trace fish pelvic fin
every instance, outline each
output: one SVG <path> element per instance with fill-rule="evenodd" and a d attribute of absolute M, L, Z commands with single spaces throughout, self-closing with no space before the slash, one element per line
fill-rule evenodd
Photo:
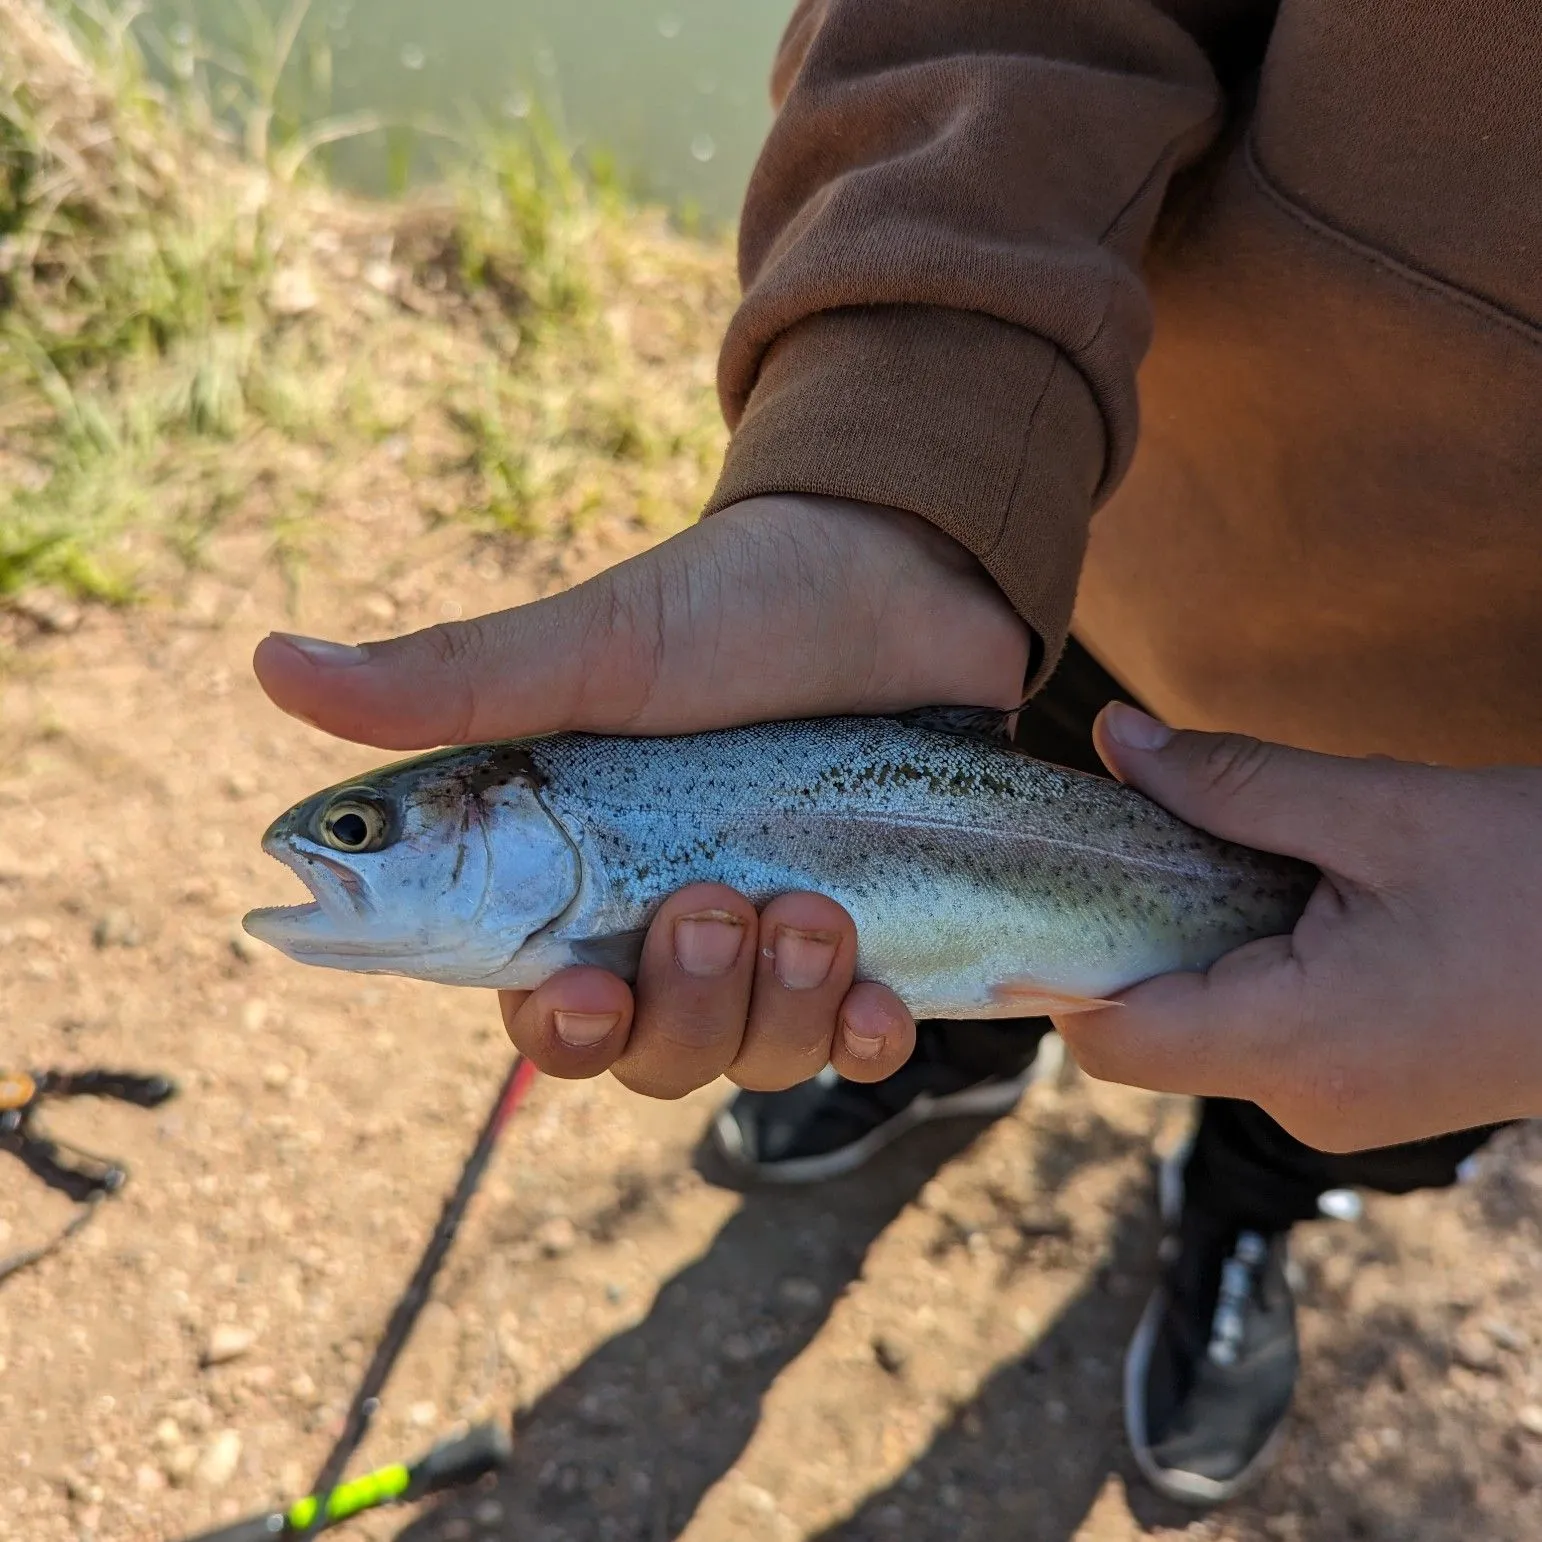
<path fill-rule="evenodd" d="M 647 929 L 638 929 L 587 938 L 570 944 L 572 955 L 577 963 L 601 968 L 630 982 L 636 980 Z"/>
<path fill-rule="evenodd" d="M 1059 1017 L 1100 1010 L 1121 1005 L 1117 1001 L 1055 990 L 1029 978 L 1005 980 L 991 987 L 990 999 L 999 1005 L 1011 1007 L 1015 1013 L 1024 1016 Z"/>

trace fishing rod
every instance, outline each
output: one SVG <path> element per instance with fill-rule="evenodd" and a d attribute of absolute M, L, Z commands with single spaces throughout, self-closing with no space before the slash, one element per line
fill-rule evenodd
<path fill-rule="evenodd" d="M 504 1466 L 513 1450 L 509 1434 L 501 1425 L 485 1424 L 473 1428 L 464 1436 L 441 1442 L 412 1464 L 390 1464 L 333 1488 L 324 1514 L 315 1493 L 281 1509 L 253 1516 L 192 1538 L 187 1542 L 263 1542 L 314 1534 L 365 1512 L 389 1505 L 411 1503 L 447 1489 L 464 1486 Z"/>
<path fill-rule="evenodd" d="M 286 1542 L 308 1542 L 345 1514 L 333 1508 L 346 1504 L 349 1492 L 357 1498 L 401 1484 L 403 1472 L 410 1478 L 414 1468 L 391 1467 L 360 1480 L 339 1486 L 344 1472 L 362 1442 L 379 1407 L 380 1395 L 407 1341 L 490 1160 L 500 1134 L 536 1079 L 535 1065 L 516 1054 L 457 1182 L 449 1196 L 411 1279 L 394 1307 L 378 1346 L 352 1400 L 340 1434 L 320 1470 L 309 1497 L 282 1511 L 276 1511 L 194 1539 L 188 1542 L 255 1542 L 259 1539 L 284 1538 Z M 493 1460 L 491 1438 L 483 1428 L 423 1459 L 418 1468 L 436 1475 L 436 1489 L 468 1481 L 502 1464 L 503 1457 Z M 372 1500 L 372 1504 L 402 1501 L 436 1490 L 424 1488 L 414 1491 L 410 1481 L 394 1495 Z"/>

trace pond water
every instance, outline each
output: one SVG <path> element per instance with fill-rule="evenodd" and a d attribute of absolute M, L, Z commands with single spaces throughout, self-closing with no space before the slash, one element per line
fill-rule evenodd
<path fill-rule="evenodd" d="M 283 80 L 285 98 L 307 118 L 372 109 L 399 120 L 435 119 L 458 131 L 475 122 L 522 116 L 536 103 L 572 143 L 605 151 L 636 190 L 715 221 L 732 219 L 770 117 L 766 88 L 775 45 L 793 0 L 312 0 Z M 294 0 L 150 0 L 148 20 L 158 32 L 256 57 Z M 364 191 L 385 191 L 405 174 L 415 181 L 438 174 L 456 149 L 428 134 L 398 130 L 341 143 L 328 152 L 331 174 Z"/>

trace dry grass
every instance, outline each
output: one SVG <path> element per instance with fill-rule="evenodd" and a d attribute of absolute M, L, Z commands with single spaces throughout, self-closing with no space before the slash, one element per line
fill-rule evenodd
<path fill-rule="evenodd" d="M 492 541 L 568 536 L 600 511 L 659 530 L 693 517 L 722 445 L 711 387 L 712 348 L 733 293 L 727 246 L 688 239 L 585 179 L 540 127 L 481 145 L 459 185 L 429 201 L 365 203 L 299 178 L 306 135 L 271 151 L 266 134 L 223 135 L 206 109 L 168 101 L 151 86 L 118 15 L 77 8 L 69 26 L 33 0 L 0 1 L 0 417 L 0 596 L 43 586 L 111 602 L 166 590 L 225 533 L 260 531 L 262 554 L 297 580 L 320 532 L 332 532 L 385 475 L 395 497 L 414 497 L 426 523 L 469 520 Z"/>

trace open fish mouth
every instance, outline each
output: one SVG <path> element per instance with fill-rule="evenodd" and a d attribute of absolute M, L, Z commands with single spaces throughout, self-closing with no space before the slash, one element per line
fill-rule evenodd
<path fill-rule="evenodd" d="M 243 918 L 243 927 L 250 935 L 290 953 L 346 954 L 364 956 L 377 951 L 361 939 L 351 939 L 320 923 L 354 923 L 365 914 L 365 892 L 360 878 L 343 864 L 319 853 L 299 850 L 278 842 L 263 843 L 268 854 L 290 869 L 311 894 L 311 900 L 296 904 L 255 908 Z"/>

